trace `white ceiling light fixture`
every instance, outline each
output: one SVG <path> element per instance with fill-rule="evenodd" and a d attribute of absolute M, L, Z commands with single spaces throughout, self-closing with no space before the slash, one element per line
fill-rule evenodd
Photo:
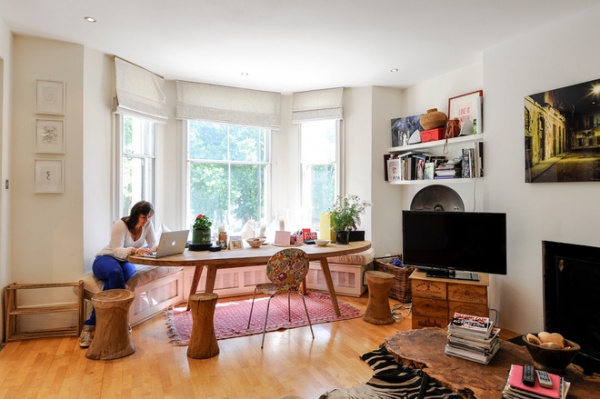
<path fill-rule="evenodd" d="M 395 72 L 398 72 L 399 69 L 398 68 L 394 68 L 389 71 L 393 73 Z"/>
<path fill-rule="evenodd" d="M 94 18 L 89 16 L 85 16 L 87 17 L 84 17 L 84 20 L 90 23 L 94 23 L 98 21 Z"/>

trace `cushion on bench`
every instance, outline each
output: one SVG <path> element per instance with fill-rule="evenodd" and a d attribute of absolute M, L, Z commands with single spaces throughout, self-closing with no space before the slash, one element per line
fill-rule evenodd
<path fill-rule="evenodd" d="M 361 265 L 367 265 L 374 261 L 374 251 L 372 247 L 367 250 L 359 253 L 332 257 L 327 258 L 328 263 L 346 264 Z"/>

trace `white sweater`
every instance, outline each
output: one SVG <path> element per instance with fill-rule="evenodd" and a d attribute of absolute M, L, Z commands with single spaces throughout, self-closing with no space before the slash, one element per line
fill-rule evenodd
<path fill-rule="evenodd" d="M 110 243 L 97 254 L 97 256 L 108 255 L 120 260 L 125 261 L 133 248 L 142 248 L 146 243 L 149 248 L 154 248 L 157 244 L 156 238 L 152 222 L 150 221 L 143 226 L 141 235 L 138 240 L 134 241 L 124 221 L 119 220 L 113 224 Z"/>

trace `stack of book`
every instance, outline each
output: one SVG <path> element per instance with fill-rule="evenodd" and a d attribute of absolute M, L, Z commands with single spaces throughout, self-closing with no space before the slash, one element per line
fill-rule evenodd
<path fill-rule="evenodd" d="M 541 386 L 536 375 L 534 385 L 526 385 L 522 380 L 523 366 L 513 364 L 510 369 L 506 384 L 502 394 L 502 398 L 509 399 L 562 399 L 566 398 L 570 386 L 569 382 L 565 381 L 563 377 L 552 373 L 548 373 L 551 380 L 552 387 L 545 387 Z"/>
<path fill-rule="evenodd" d="M 448 326 L 448 342 L 445 348 L 445 353 L 449 355 L 462 358 L 487 365 L 500 348 L 500 342 L 499 337 L 500 329 L 495 327 L 493 321 L 486 317 L 469 315 L 460 313 L 455 313 L 452 320 Z"/>
<path fill-rule="evenodd" d="M 446 179 L 458 177 L 461 177 L 462 170 L 461 165 L 461 160 L 450 160 L 443 163 L 439 163 L 435 168 L 435 179 Z"/>

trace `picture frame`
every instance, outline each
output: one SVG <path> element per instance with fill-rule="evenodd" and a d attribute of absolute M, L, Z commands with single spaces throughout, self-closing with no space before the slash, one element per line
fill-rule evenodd
<path fill-rule="evenodd" d="M 37 80 L 36 85 L 36 113 L 40 114 L 59 115 L 65 115 L 65 86 L 64 82 L 57 81 Z"/>
<path fill-rule="evenodd" d="M 230 238 L 229 245 L 229 249 L 232 250 L 236 250 L 243 249 L 243 241 L 241 237 L 242 236 L 233 236 Z"/>
<path fill-rule="evenodd" d="M 64 125 L 64 121 L 57 119 L 36 119 L 35 144 L 35 152 L 37 153 L 60 154 L 65 154 Z"/>
<path fill-rule="evenodd" d="M 34 159 L 34 193 L 42 194 L 51 193 L 64 193 L 64 163 L 62 159 Z"/>
<path fill-rule="evenodd" d="M 448 120 L 451 120 L 455 118 L 459 119 L 461 127 L 467 125 L 473 125 L 476 120 L 477 130 L 471 133 L 478 133 L 483 132 L 482 104 L 483 90 L 478 90 L 472 92 L 449 98 L 448 103 Z M 462 130 L 460 135 L 463 135 Z M 471 123 L 466 123 L 468 121 Z"/>

